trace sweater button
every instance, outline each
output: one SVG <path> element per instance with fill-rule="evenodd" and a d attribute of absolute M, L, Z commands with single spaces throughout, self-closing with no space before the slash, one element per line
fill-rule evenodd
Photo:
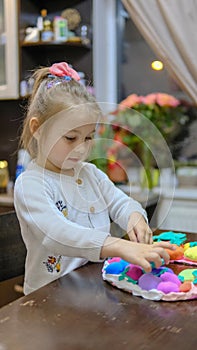
<path fill-rule="evenodd" d="M 76 182 L 77 184 L 81 185 L 82 184 L 82 180 L 81 179 L 77 179 Z"/>
<path fill-rule="evenodd" d="M 90 212 L 93 213 L 95 212 L 95 208 L 93 207 L 94 206 L 90 207 Z"/>

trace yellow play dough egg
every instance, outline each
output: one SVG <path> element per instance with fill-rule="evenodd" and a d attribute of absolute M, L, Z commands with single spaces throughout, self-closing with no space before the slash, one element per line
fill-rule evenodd
<path fill-rule="evenodd" d="M 195 280 L 196 277 L 195 276 L 193 273 L 197 271 L 197 269 L 186 269 L 182 271 L 179 273 L 179 277 L 180 275 L 183 279 L 184 277 L 184 281 L 191 281 L 191 282 Z"/>
<path fill-rule="evenodd" d="M 188 259 L 197 261 L 197 246 L 193 246 L 195 247 L 188 248 L 186 251 L 185 249 L 184 256 Z"/>
<path fill-rule="evenodd" d="M 188 249 L 190 247 L 190 243 L 185 243 L 184 246 L 184 251 Z"/>

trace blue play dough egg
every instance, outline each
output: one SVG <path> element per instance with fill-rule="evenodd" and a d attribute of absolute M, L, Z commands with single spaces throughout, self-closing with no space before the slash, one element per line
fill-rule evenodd
<path fill-rule="evenodd" d="M 120 261 L 120 264 L 124 266 L 125 267 L 129 265 L 133 265 L 128 262 L 122 259 Z"/>
<path fill-rule="evenodd" d="M 108 265 L 105 270 L 107 274 L 118 274 L 124 271 L 125 268 L 129 263 L 123 260 L 120 260 L 120 262 L 113 262 Z"/>

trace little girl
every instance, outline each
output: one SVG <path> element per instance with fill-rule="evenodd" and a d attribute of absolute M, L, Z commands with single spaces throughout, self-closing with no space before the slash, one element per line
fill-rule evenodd
<path fill-rule="evenodd" d="M 30 154 L 33 159 L 25 172 L 18 177 L 15 184 L 14 197 L 15 206 L 27 252 L 25 271 L 24 293 L 27 294 L 52 281 L 66 274 L 89 261 L 98 262 L 107 257 L 119 256 L 129 262 L 142 266 L 147 272 L 151 270 L 150 262 L 154 262 L 157 268 L 162 264 L 162 257 L 167 264 L 170 259 L 164 248 L 171 248 L 171 244 L 165 243 L 152 244 L 152 234 L 147 222 L 146 214 L 139 203 L 130 198 L 120 190 L 109 180 L 107 176 L 93 165 L 84 161 L 88 156 L 94 135 L 96 126 L 102 113 L 95 100 L 80 83 L 78 74 L 67 63 L 63 62 L 44 68 L 38 69 L 33 76 L 35 82 L 26 117 L 21 138 L 21 144 Z M 127 230 L 130 241 L 110 236 L 110 219 L 118 224 L 122 229 Z"/>

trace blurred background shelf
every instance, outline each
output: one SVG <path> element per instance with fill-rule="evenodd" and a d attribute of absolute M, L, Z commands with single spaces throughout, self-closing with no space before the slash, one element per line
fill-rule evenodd
<path fill-rule="evenodd" d="M 190 232 L 197 233 L 197 221 L 196 217 L 197 209 L 197 187 L 178 187 L 174 189 L 171 187 L 162 188 L 156 187 L 149 191 L 143 190 L 138 186 L 121 185 L 117 186 L 133 198 L 139 201 L 146 210 L 148 215 L 149 220 L 151 228 L 156 228 L 164 230 L 170 230 Z"/>
<path fill-rule="evenodd" d="M 89 50 L 92 48 L 90 44 L 88 45 L 81 42 L 75 41 L 69 41 L 61 42 L 57 41 L 45 42 L 39 41 L 37 42 L 21 42 L 20 45 L 21 48 L 27 47 L 36 47 L 39 49 L 42 47 L 54 47 L 54 45 L 57 49 L 58 45 L 61 49 L 63 47 L 61 46 L 68 47 L 75 47 L 80 49 L 80 48 Z"/>

